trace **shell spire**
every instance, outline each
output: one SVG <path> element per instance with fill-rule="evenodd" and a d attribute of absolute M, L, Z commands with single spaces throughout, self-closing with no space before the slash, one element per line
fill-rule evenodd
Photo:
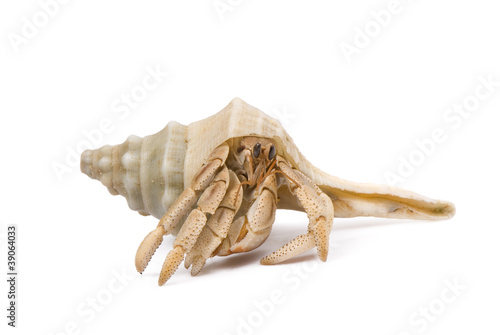
<path fill-rule="evenodd" d="M 184 156 L 186 151 L 185 132 L 186 127 L 176 122 L 171 122 L 158 133 L 143 138 L 133 135 L 128 137 L 126 141 L 121 144 L 113 146 L 107 145 L 95 150 L 85 150 L 81 156 L 81 171 L 93 179 L 99 180 L 108 190 L 113 195 L 121 195 L 127 199 L 129 207 L 143 215 L 151 215 L 160 218 L 173 201 L 177 198 L 184 188 L 183 177 Z"/>

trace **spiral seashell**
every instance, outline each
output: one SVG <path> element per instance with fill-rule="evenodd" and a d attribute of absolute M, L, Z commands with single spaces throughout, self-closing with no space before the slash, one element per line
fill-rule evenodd
<path fill-rule="evenodd" d="M 107 145 L 99 149 L 83 151 L 81 158 L 81 170 L 90 177 L 101 181 L 113 195 L 119 194 L 125 197 L 130 208 L 144 215 L 152 215 L 159 219 L 191 181 L 212 150 L 224 142 L 234 138 L 246 136 L 257 136 L 271 138 L 276 144 L 277 153 L 312 180 L 319 188 L 331 198 L 335 208 L 335 217 L 371 216 L 397 218 L 440 219 L 453 216 L 455 209 L 452 203 L 431 199 L 409 191 L 391 186 L 350 182 L 327 174 L 310 163 L 300 152 L 279 121 L 269 116 L 238 98 L 234 98 L 220 113 L 185 126 L 173 121 L 158 133 L 142 138 L 132 135 L 122 144 L 114 146 Z M 279 208 L 302 210 L 295 199 L 290 199 L 286 192 L 280 195 Z"/>
<path fill-rule="evenodd" d="M 182 191 L 184 187 L 184 159 L 186 152 L 186 144 L 185 139 L 186 127 L 176 122 L 171 122 L 158 133 L 142 138 L 133 135 L 128 137 L 124 143 L 114 146 L 107 145 L 95 150 L 86 150 L 81 157 L 81 170 L 90 177 L 98 180 L 107 187 L 109 192 L 114 195 L 121 195 L 125 197 L 130 208 L 144 215 L 152 215 L 160 218 L 166 210 Z"/>

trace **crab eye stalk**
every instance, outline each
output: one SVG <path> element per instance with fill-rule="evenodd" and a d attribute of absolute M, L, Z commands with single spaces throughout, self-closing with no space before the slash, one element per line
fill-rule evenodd
<path fill-rule="evenodd" d="M 253 148 L 253 154 L 255 158 L 259 157 L 261 152 L 261 145 L 260 143 L 256 143 Z"/>
<path fill-rule="evenodd" d="M 276 149 L 274 145 L 270 145 L 272 146 L 270 147 L 268 156 L 269 160 L 271 160 L 275 157 L 276 153 Z"/>

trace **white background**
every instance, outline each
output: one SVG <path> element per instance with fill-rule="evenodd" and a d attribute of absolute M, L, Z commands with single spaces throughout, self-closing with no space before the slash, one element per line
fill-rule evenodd
<path fill-rule="evenodd" d="M 390 22 L 380 29 L 371 13 L 389 8 L 389 1 L 223 1 L 231 8 L 220 15 L 211 1 L 70 1 L 60 5 L 44 25 L 16 46 L 12 36 L 22 37 L 26 20 L 43 25 L 43 15 L 39 1 L 1 2 L 0 25 L 2 31 L 0 62 L 1 160 L 1 269 L 6 262 L 5 234 L 7 225 L 18 224 L 18 328 L 6 327 L 7 289 L 5 280 L 0 281 L 2 334 L 104 334 L 119 333 L 292 334 L 497 334 L 500 331 L 498 160 L 500 86 L 462 121 L 445 122 L 446 110 L 471 99 L 482 77 L 500 81 L 499 10 L 494 1 L 401 1 Z M 280 119 L 306 158 L 325 171 L 348 180 L 387 183 L 386 172 L 397 173 L 400 158 L 408 159 L 418 148 L 414 141 L 429 138 L 436 127 L 443 130 L 446 137 L 397 185 L 436 198 L 453 201 L 458 208 L 454 219 L 437 222 L 360 218 L 335 220 L 332 234 L 330 255 L 326 263 L 319 262 L 314 252 L 279 266 L 259 266 L 259 259 L 306 230 L 307 218 L 301 213 L 279 212 L 269 241 L 251 253 L 210 260 L 197 278 L 181 267 L 164 287 L 156 284 L 162 262 L 173 242 L 169 236 L 142 276 L 134 272 L 134 252 L 145 235 L 157 225 L 154 217 L 143 217 L 130 210 L 122 197 L 112 197 L 101 184 L 80 173 L 79 167 L 67 163 L 69 153 L 85 140 L 84 131 L 96 130 L 104 119 L 112 120 L 112 130 L 93 143 L 93 148 L 122 142 L 131 134 L 145 136 L 161 129 L 172 120 L 187 124 L 218 112 L 235 96 Z M 147 68 L 157 68 L 169 75 L 126 115 L 116 114 L 112 106 L 123 94 L 130 94 L 147 74 Z M 358 31 L 370 27 L 372 36 L 348 61 L 341 49 L 342 42 L 353 45 Z M 277 292 L 283 292 L 279 303 L 271 307 L 269 301 Z M 458 292 L 447 291 L 447 282 L 458 283 Z M 431 308 L 429 322 L 421 315 L 423 308 Z M 59 178 L 53 166 L 67 166 Z M 87 304 L 97 298 L 98 312 Z M 254 304 L 267 305 L 264 314 Z M 117 272 L 124 282 L 116 281 Z"/>

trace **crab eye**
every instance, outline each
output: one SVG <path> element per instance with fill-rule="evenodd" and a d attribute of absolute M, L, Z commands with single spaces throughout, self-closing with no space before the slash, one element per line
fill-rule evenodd
<path fill-rule="evenodd" d="M 274 145 L 271 145 L 269 152 L 268 158 L 270 159 L 268 160 L 272 160 L 275 157 L 276 153 L 276 149 Z"/>
<path fill-rule="evenodd" d="M 260 143 L 256 143 L 253 148 L 253 154 L 255 158 L 259 157 L 261 152 L 261 145 Z"/>

